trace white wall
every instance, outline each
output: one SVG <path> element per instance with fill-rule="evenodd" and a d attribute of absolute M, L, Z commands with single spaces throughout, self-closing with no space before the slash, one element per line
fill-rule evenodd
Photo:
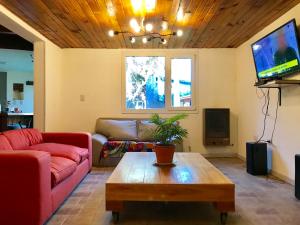
<path fill-rule="evenodd" d="M 256 75 L 250 45 L 257 40 L 293 18 L 298 22 L 300 21 L 300 5 L 298 5 L 288 12 L 242 45 L 237 50 L 237 81 L 236 85 L 237 89 L 237 105 L 239 118 L 238 139 L 238 153 L 245 158 L 245 145 L 246 141 L 253 140 L 261 135 L 263 122 L 263 115 L 260 111 L 264 100 L 259 100 L 256 93 L 256 89 L 253 85 L 256 79 Z M 300 152 L 299 132 L 300 128 L 299 118 L 300 112 L 300 88 L 296 86 L 282 89 L 282 105 L 278 111 L 278 120 L 273 142 L 273 171 L 282 176 L 294 180 L 294 155 Z M 271 98 L 270 115 L 268 118 L 265 140 L 270 138 L 274 122 L 277 94 L 277 90 L 271 90 Z M 293 79 L 300 79 L 300 75 L 296 75 Z M 257 94 L 260 94 L 259 89 Z"/>
<path fill-rule="evenodd" d="M 17 107 L 25 113 L 32 113 L 33 111 L 34 105 L 33 100 L 34 96 L 33 89 L 34 89 L 32 85 L 26 85 L 26 81 L 33 81 L 33 72 L 17 71 L 7 71 L 7 100 L 12 102 L 11 103 L 11 107 Z M 16 83 L 23 83 L 24 85 L 24 100 L 14 100 L 13 102 L 13 84 Z"/>
<path fill-rule="evenodd" d="M 64 58 L 62 87 L 59 94 L 63 104 L 59 111 L 61 120 L 53 128 L 54 130 L 75 131 L 94 131 L 95 122 L 98 117 L 149 117 L 149 115 L 126 114 L 122 114 L 121 101 L 121 58 L 122 52 L 127 50 L 75 49 L 64 49 L 63 58 Z M 165 50 L 177 53 L 184 53 L 195 52 L 198 54 L 197 65 L 199 70 L 198 75 L 198 81 L 196 86 L 198 93 L 198 113 L 190 114 L 188 120 L 181 122 L 189 131 L 189 136 L 185 143 L 185 148 L 187 151 L 189 145 L 192 151 L 217 154 L 222 153 L 234 153 L 236 146 L 212 148 L 205 148 L 202 143 L 202 109 L 206 107 L 229 107 L 232 112 L 232 143 L 235 144 L 236 140 L 236 133 L 235 80 L 235 49 L 211 49 L 189 50 Z M 80 102 L 80 95 L 85 95 L 85 102 Z"/>
<path fill-rule="evenodd" d="M 50 42 L 46 42 L 45 49 L 45 109 L 45 131 L 53 131 L 62 130 L 63 128 L 60 121 L 66 119 L 62 117 L 61 112 L 66 107 L 68 103 L 63 105 L 62 104 L 63 99 L 62 96 L 62 90 L 71 88 L 67 83 L 63 86 L 62 82 L 64 75 L 62 66 L 64 62 L 63 55 L 63 50 L 58 47 Z"/>

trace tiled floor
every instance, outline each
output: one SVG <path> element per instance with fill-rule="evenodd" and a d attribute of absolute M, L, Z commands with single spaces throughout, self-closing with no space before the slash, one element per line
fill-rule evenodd
<path fill-rule="evenodd" d="M 238 159 L 228 158 L 210 159 L 210 161 L 232 180 L 236 185 L 236 212 L 229 215 L 227 225 L 300 225 L 300 201 L 295 200 L 293 186 L 287 184 L 275 179 L 263 177 L 255 177 L 246 173 L 244 163 Z M 89 174 L 49 221 L 47 225 L 104 225 L 113 224 L 111 218 L 111 213 L 105 211 L 104 194 L 104 183 L 112 171 L 112 168 L 95 168 L 91 174 Z M 219 224 L 219 215 L 210 204 L 202 203 L 153 203 L 149 204 L 137 203 L 131 203 L 126 205 L 125 210 L 121 215 L 119 224 L 129 225 L 215 225 Z"/>

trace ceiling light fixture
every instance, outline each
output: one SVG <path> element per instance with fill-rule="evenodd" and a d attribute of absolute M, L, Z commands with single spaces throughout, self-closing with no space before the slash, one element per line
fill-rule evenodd
<path fill-rule="evenodd" d="M 189 20 L 192 14 L 191 11 L 188 11 L 184 13 L 184 18 L 183 19 L 185 22 Z"/>
<path fill-rule="evenodd" d="M 153 29 L 153 25 L 151 23 L 147 23 L 145 27 L 146 31 L 151 32 Z"/>
<path fill-rule="evenodd" d="M 176 19 L 177 17 L 177 21 L 182 21 L 184 18 L 184 12 L 182 7 L 181 6 L 178 10 L 177 15 Z"/>
<path fill-rule="evenodd" d="M 113 30 L 109 30 L 108 33 L 109 36 L 112 37 L 115 35 L 115 31 Z"/>
<path fill-rule="evenodd" d="M 164 31 L 168 29 L 168 22 L 164 20 L 163 19 L 161 26 L 162 30 Z"/>
<path fill-rule="evenodd" d="M 140 11 L 141 12 L 149 12 L 154 10 L 156 6 L 156 0 L 131 0 L 131 4 L 133 8 L 134 11 L 136 12 Z"/>
<path fill-rule="evenodd" d="M 161 38 L 161 43 L 165 45 L 167 42 L 167 40 L 163 38 Z"/>
<path fill-rule="evenodd" d="M 155 9 L 156 5 L 156 0 L 145 0 L 144 2 L 146 10 L 147 11 L 151 11 Z"/>
<path fill-rule="evenodd" d="M 179 38 L 180 37 L 183 35 L 183 31 L 179 29 L 180 30 L 177 30 L 176 34 Z"/>
<path fill-rule="evenodd" d="M 110 17 L 115 16 L 115 10 L 113 6 L 112 2 L 108 2 L 107 5 L 107 9 L 109 16 L 112 16 Z"/>
<path fill-rule="evenodd" d="M 142 42 L 145 44 L 155 39 L 160 39 L 160 43 L 165 45 L 166 43 L 167 45 L 167 40 L 164 38 L 170 36 L 175 36 L 180 37 L 183 35 L 183 31 L 181 30 L 176 30 L 178 31 L 167 34 L 162 34 L 153 32 L 141 34 L 142 35 L 134 35 L 133 33 L 125 31 L 115 31 L 111 32 L 110 30 L 109 34 L 111 36 L 110 34 L 113 34 L 113 36 L 122 33 L 127 33 L 131 35 L 129 38 L 129 39 L 131 43 L 135 43 L 136 42 L 136 38 L 142 38 Z"/>
<path fill-rule="evenodd" d="M 142 40 L 142 41 L 145 45 L 148 41 L 147 37 L 143 37 Z"/>
<path fill-rule="evenodd" d="M 183 32 L 180 28 L 176 31 L 168 33 L 164 32 L 162 33 L 155 31 L 153 31 L 154 27 L 154 26 L 151 20 L 144 21 L 144 18 L 142 18 L 140 24 L 137 19 L 133 18 L 129 21 L 130 28 L 131 27 L 132 28 L 132 32 L 128 31 L 118 31 L 112 30 L 108 31 L 108 36 L 113 37 L 121 33 L 125 33 L 130 34 L 129 41 L 133 44 L 134 42 L 135 44 L 137 39 L 141 39 L 142 43 L 146 44 L 147 43 L 153 40 L 158 39 L 160 44 L 167 44 L 167 40 L 166 37 L 170 36 L 174 36 L 181 37 L 183 34 Z M 165 20 L 160 21 L 162 31 L 164 31 L 168 29 L 168 22 Z"/>
<path fill-rule="evenodd" d="M 131 43 L 135 43 L 136 40 L 135 37 L 129 37 L 129 39 Z"/>
<path fill-rule="evenodd" d="M 142 9 L 143 1 L 141 0 L 131 0 L 132 8 L 133 6 L 134 11 L 140 11 Z"/>
<path fill-rule="evenodd" d="M 133 32 L 139 33 L 141 31 L 141 27 L 140 26 L 135 18 L 134 18 L 130 20 L 130 24 L 131 28 L 135 31 Z"/>

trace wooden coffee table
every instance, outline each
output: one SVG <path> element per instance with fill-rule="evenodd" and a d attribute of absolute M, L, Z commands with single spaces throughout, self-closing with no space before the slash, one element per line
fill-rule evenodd
<path fill-rule="evenodd" d="M 211 202 L 220 213 L 221 224 L 225 224 L 227 219 L 227 213 L 235 210 L 235 185 L 221 172 L 209 162 L 199 153 L 175 153 L 174 158 L 174 162 L 176 166 L 154 166 L 155 158 L 155 153 L 140 152 L 138 153 L 126 153 L 107 181 L 106 184 L 106 210 L 112 211 L 114 222 L 118 222 L 119 214 L 123 208 L 124 201 L 158 201 L 193 202 L 197 201 L 202 202 Z"/>

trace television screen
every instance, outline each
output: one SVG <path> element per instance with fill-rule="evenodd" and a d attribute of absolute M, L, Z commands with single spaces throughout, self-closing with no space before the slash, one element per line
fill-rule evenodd
<path fill-rule="evenodd" d="M 291 20 L 271 33 L 256 42 L 252 46 L 252 50 L 258 79 L 273 79 L 281 77 L 287 74 L 299 71 L 300 66 L 299 63 L 299 53 L 298 38 L 295 20 Z"/>

